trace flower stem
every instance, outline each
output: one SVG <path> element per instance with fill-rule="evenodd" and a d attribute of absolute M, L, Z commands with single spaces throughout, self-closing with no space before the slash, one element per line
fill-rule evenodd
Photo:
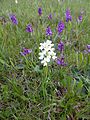
<path fill-rule="evenodd" d="M 44 69 L 43 73 L 43 77 L 42 80 L 43 78 L 42 82 L 43 94 L 44 100 L 46 100 L 47 92 L 46 87 L 47 89 L 47 84 L 48 72 L 48 67 L 47 65 Z"/>

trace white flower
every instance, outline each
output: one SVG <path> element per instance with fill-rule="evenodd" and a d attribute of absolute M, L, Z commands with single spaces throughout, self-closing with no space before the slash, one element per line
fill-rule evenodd
<path fill-rule="evenodd" d="M 40 48 L 39 59 L 40 59 L 42 64 L 44 65 L 42 66 L 47 66 L 47 62 L 48 64 L 52 58 L 54 61 L 57 57 L 56 58 L 56 53 L 54 52 L 55 50 L 56 49 L 52 47 L 55 45 L 51 43 L 53 42 L 49 40 L 45 41 L 47 42 L 41 43 L 40 44 L 39 50 Z"/>
<path fill-rule="evenodd" d="M 16 5 L 18 2 L 19 1 L 15 0 Z"/>

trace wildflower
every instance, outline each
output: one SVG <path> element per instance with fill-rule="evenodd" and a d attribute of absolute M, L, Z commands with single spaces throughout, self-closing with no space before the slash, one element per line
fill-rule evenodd
<path fill-rule="evenodd" d="M 83 54 L 88 54 L 88 51 L 86 50 L 82 51 L 85 53 Z"/>
<path fill-rule="evenodd" d="M 64 44 L 61 40 L 60 43 L 58 45 L 58 50 L 62 52 L 64 49 Z"/>
<path fill-rule="evenodd" d="M 26 55 L 31 53 L 33 51 L 31 49 L 23 48 L 23 52 L 20 52 L 22 56 L 26 56 Z"/>
<path fill-rule="evenodd" d="M 87 48 L 90 49 L 90 45 L 87 45 Z"/>
<path fill-rule="evenodd" d="M 78 21 L 81 22 L 82 22 L 82 18 L 83 20 L 82 15 L 81 15 L 79 16 L 78 17 Z"/>
<path fill-rule="evenodd" d="M 82 15 L 79 15 L 77 21 L 78 23 L 82 22 L 83 18 Z"/>
<path fill-rule="evenodd" d="M 62 31 L 63 31 L 65 27 L 63 22 L 61 20 L 58 24 L 57 31 L 58 29 L 58 34 L 62 33 Z"/>
<path fill-rule="evenodd" d="M 65 64 L 64 59 L 65 59 L 62 55 L 62 57 L 57 59 L 57 61 L 56 61 L 58 65 L 62 66 L 66 66 L 66 62 Z"/>
<path fill-rule="evenodd" d="M 17 25 L 18 24 L 18 20 L 17 20 L 15 15 L 10 15 L 10 20 L 11 20 L 13 24 Z"/>
<path fill-rule="evenodd" d="M 38 9 L 38 13 L 41 17 L 42 13 L 42 8 L 39 7 Z"/>
<path fill-rule="evenodd" d="M 44 65 L 42 66 L 47 66 L 47 62 L 48 64 L 52 58 L 54 61 L 57 57 L 56 58 L 56 53 L 54 51 L 56 50 L 53 48 L 54 44 L 52 44 L 52 41 L 48 40 L 46 42 L 42 43 L 40 43 L 40 47 L 39 48 L 40 50 L 39 57 L 40 55 L 39 59 L 40 59 L 42 64 Z"/>
<path fill-rule="evenodd" d="M 16 5 L 18 2 L 19 1 L 15 0 Z"/>
<path fill-rule="evenodd" d="M 90 45 L 87 45 L 87 50 L 89 54 L 90 52 Z"/>
<path fill-rule="evenodd" d="M 88 49 L 88 53 L 90 53 L 90 49 Z"/>
<path fill-rule="evenodd" d="M 66 22 L 72 21 L 72 17 L 69 9 L 67 9 L 66 12 Z"/>
<path fill-rule="evenodd" d="M 28 24 L 26 28 L 26 32 L 33 32 L 32 25 L 30 24 Z"/>
<path fill-rule="evenodd" d="M 90 45 L 87 45 L 86 49 L 84 51 L 85 55 L 86 54 L 90 53 Z"/>
<path fill-rule="evenodd" d="M 49 20 L 52 19 L 52 15 L 51 13 L 48 17 Z"/>
<path fill-rule="evenodd" d="M 52 32 L 50 27 L 47 27 L 46 30 L 46 36 L 52 36 Z"/>

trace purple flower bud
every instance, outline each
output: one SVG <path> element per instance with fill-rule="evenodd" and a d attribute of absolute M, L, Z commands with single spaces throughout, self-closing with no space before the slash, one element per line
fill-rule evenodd
<path fill-rule="evenodd" d="M 63 22 L 61 20 L 58 24 L 57 31 L 58 29 L 58 34 L 62 33 L 62 31 L 63 31 L 65 27 Z"/>
<path fill-rule="evenodd" d="M 69 9 L 67 9 L 66 12 L 66 22 L 72 21 L 72 17 Z"/>
<path fill-rule="evenodd" d="M 88 51 L 86 50 L 82 51 L 85 53 L 83 54 L 88 54 Z"/>
<path fill-rule="evenodd" d="M 86 54 L 90 53 L 90 45 L 87 45 L 86 49 L 84 51 L 85 55 Z"/>
<path fill-rule="evenodd" d="M 47 27 L 46 30 L 46 36 L 52 36 L 52 32 L 50 27 Z"/>
<path fill-rule="evenodd" d="M 38 13 L 40 17 L 42 14 L 42 8 L 38 8 Z"/>
<path fill-rule="evenodd" d="M 31 53 L 33 51 L 31 49 L 23 48 L 23 52 L 20 52 L 22 56 L 26 56 L 26 55 Z"/>
<path fill-rule="evenodd" d="M 90 53 L 90 49 L 88 49 L 88 53 Z"/>
<path fill-rule="evenodd" d="M 58 65 L 62 66 L 66 66 L 66 63 L 64 61 L 64 57 L 62 55 L 62 57 L 57 59 L 57 61 L 56 61 Z"/>
<path fill-rule="evenodd" d="M 90 54 L 90 45 L 87 45 L 87 49 L 89 50 L 87 50 Z"/>
<path fill-rule="evenodd" d="M 90 49 L 90 45 L 87 45 L 87 49 Z"/>
<path fill-rule="evenodd" d="M 61 40 L 60 43 L 58 45 L 58 50 L 62 52 L 64 49 L 64 44 Z"/>
<path fill-rule="evenodd" d="M 18 20 L 17 20 L 15 15 L 10 15 L 10 20 L 11 20 L 13 24 L 17 25 L 18 24 Z"/>
<path fill-rule="evenodd" d="M 79 17 L 78 15 L 78 21 L 81 22 L 82 22 L 83 19 L 81 14 Z"/>
<path fill-rule="evenodd" d="M 51 13 L 48 17 L 49 20 L 52 19 L 52 15 Z"/>
<path fill-rule="evenodd" d="M 26 27 L 26 32 L 33 32 L 32 25 L 30 24 L 29 23 Z"/>

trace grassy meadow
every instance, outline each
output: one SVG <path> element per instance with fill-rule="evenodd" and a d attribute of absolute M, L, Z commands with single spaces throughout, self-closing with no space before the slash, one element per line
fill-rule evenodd
<path fill-rule="evenodd" d="M 17 4 L 14 0 L 0 0 L 0 120 L 90 120 L 90 47 L 88 50 L 87 45 L 90 45 L 90 0 L 17 0 Z M 48 40 L 52 41 L 55 52 L 58 59 L 64 56 L 63 60 L 57 62 L 57 59 L 53 60 L 50 60 L 46 66 L 43 66 L 40 59 L 39 60 L 40 51 L 42 52 L 44 50 L 40 50 L 40 45 Z M 67 9 L 70 9 L 72 20 L 67 23 L 65 15 Z M 63 21 L 64 25 L 64 29 L 59 35 L 58 25 L 59 21 Z M 32 25 L 33 32 L 27 32 L 25 27 L 29 24 Z M 14 17 L 18 20 L 18 24 L 14 24 L 10 17 L 11 14 L 16 16 Z M 52 32 L 50 36 L 46 34 L 46 30 L 48 26 L 50 27 Z M 61 51 L 58 49 L 58 45 L 62 40 L 64 47 Z M 39 16 L 38 8 L 42 8 L 42 12 Z M 80 22 L 78 19 L 79 14 L 82 16 L 82 20 Z M 27 50 L 25 53 L 26 48 L 31 50 L 31 52 Z M 53 16 L 49 19 L 50 14 Z M 24 53 L 25 55 L 20 54 Z M 49 53 L 51 49 L 50 48 Z"/>

